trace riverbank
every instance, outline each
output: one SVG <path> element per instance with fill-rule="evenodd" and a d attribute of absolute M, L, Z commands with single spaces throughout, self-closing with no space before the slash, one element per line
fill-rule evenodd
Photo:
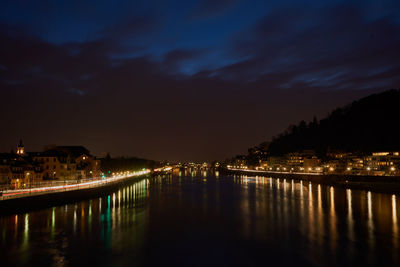
<path fill-rule="evenodd" d="M 72 203 L 83 200 L 103 196 L 116 191 L 119 187 L 132 184 L 148 176 L 148 174 L 144 174 L 139 176 L 132 176 L 101 184 L 100 186 L 92 187 L 82 187 L 66 191 L 52 191 L 42 194 L 36 194 L 24 196 L 22 197 L 5 199 L 0 201 L 0 216 L 6 215 L 23 213 L 35 210 Z"/>
<path fill-rule="evenodd" d="M 250 170 L 226 169 L 220 169 L 221 174 L 226 174 L 260 176 L 276 178 L 299 180 L 338 187 L 352 189 L 364 190 L 381 193 L 394 194 L 400 194 L 400 176 L 369 176 L 347 175 L 332 174 L 298 173 L 284 173 Z"/>

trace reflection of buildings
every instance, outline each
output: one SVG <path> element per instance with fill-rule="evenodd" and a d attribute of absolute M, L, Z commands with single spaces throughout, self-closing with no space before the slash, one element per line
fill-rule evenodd
<path fill-rule="evenodd" d="M 100 176 L 100 161 L 90 154 L 88 150 L 82 146 L 54 146 L 46 147 L 43 152 L 26 152 L 21 140 L 17 148 L 17 153 L 4 153 L 0 154 L 0 184 L 11 183 L 18 187 L 28 184 L 48 179 L 54 179 L 67 180 L 88 178 Z"/>

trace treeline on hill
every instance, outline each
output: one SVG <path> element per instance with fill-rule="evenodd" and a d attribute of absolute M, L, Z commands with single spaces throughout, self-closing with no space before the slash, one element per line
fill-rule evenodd
<path fill-rule="evenodd" d="M 127 171 L 131 171 L 138 170 L 145 168 L 151 168 L 156 164 L 155 161 L 144 159 L 133 157 L 118 157 L 112 158 L 108 153 L 106 157 L 101 159 L 101 168 L 102 172 L 107 173 Z"/>
<path fill-rule="evenodd" d="M 327 118 L 318 121 L 315 117 L 312 122 L 307 123 L 303 120 L 297 125 L 292 125 L 283 133 L 273 139 L 268 148 L 268 154 L 277 156 L 292 152 L 299 152 L 305 150 L 315 150 L 319 156 L 325 155 L 328 150 L 338 150 L 348 152 L 356 152 L 391 151 L 400 149 L 400 90 L 393 89 L 382 93 L 374 94 L 356 101 L 342 108 L 335 109 Z"/>

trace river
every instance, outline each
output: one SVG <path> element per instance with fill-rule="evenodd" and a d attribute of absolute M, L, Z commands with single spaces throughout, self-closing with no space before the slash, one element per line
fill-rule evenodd
<path fill-rule="evenodd" d="M 25 265 L 46 266 L 78 265 L 95 266 L 180 266 L 244 266 L 267 265 L 328 266 L 351 265 L 400 265 L 399 211 L 400 196 L 337 188 L 299 181 L 245 176 L 227 176 L 201 171 L 194 171 L 142 179 L 111 194 L 97 198 L 16 215 L 0 217 L 1 240 L 0 251 L 2 266 L 21 266 Z"/>

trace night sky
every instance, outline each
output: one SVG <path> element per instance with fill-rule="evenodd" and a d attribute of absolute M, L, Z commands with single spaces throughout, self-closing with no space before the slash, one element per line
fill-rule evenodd
<path fill-rule="evenodd" d="M 0 151 L 7 152 L 16 147 L 21 137 L 28 151 L 41 150 L 45 144 L 72 145 L 84 145 L 97 156 L 109 151 L 112 156 L 128 155 L 157 159 L 182 160 L 203 160 L 224 159 L 233 155 L 246 152 L 247 148 L 267 140 L 302 119 L 311 120 L 315 114 L 320 119 L 333 109 L 372 93 L 400 87 L 400 0 L 328 1 L 283 0 L 277 1 L 212 0 L 194 1 L 157 1 L 79 0 L 59 1 L 10 0 L 0 2 Z"/>

